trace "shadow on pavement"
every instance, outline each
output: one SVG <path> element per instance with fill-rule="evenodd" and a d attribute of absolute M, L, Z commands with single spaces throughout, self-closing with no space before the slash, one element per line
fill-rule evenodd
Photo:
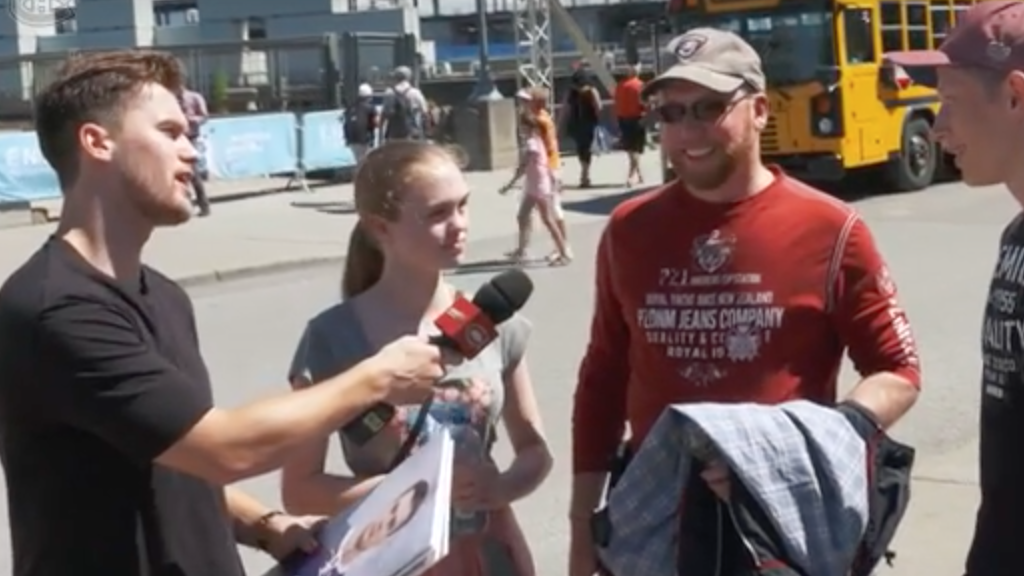
<path fill-rule="evenodd" d="M 853 172 L 845 176 L 842 180 L 831 182 L 825 182 L 805 181 L 810 185 L 839 199 L 848 202 L 856 202 L 876 197 L 898 194 L 899 193 L 891 190 L 883 184 L 881 178 L 873 174 L 864 174 Z"/>
<path fill-rule="evenodd" d="M 582 187 L 577 184 L 564 184 L 563 182 L 562 186 L 564 190 L 578 191 L 597 190 L 619 189 L 623 188 L 623 184 L 619 183 L 614 184 L 612 183 L 593 183 L 588 187 Z"/>
<path fill-rule="evenodd" d="M 852 203 L 883 196 L 927 193 L 929 189 L 911 192 L 897 192 L 886 187 L 876 175 L 852 173 L 839 182 L 818 182 L 808 181 L 807 184 L 841 200 Z M 641 187 L 606 196 L 573 201 L 563 200 L 563 206 L 564 210 L 593 215 L 609 215 L 621 203 L 631 198 L 654 189 L 656 186 Z M 935 184 L 944 183 L 940 181 Z"/>
<path fill-rule="evenodd" d="M 878 169 L 866 169 L 850 172 L 841 180 L 834 182 L 816 182 L 808 181 L 808 184 L 844 201 L 852 203 L 869 199 L 887 196 L 904 196 L 916 194 L 927 193 L 932 186 L 955 182 L 959 180 L 957 176 L 949 174 L 942 174 L 938 175 L 932 185 L 921 190 L 913 191 L 897 191 L 887 187 Z"/>
<path fill-rule="evenodd" d="M 527 269 L 536 268 L 546 268 L 550 266 L 544 257 L 525 261 L 520 264 L 515 264 L 511 261 L 507 259 L 492 259 L 466 263 L 451 272 L 451 274 L 456 275 L 486 273 L 498 273 L 509 269 L 515 267 Z"/>
<path fill-rule="evenodd" d="M 593 215 L 608 215 L 621 203 L 635 196 L 652 189 L 648 187 L 628 190 L 616 194 L 582 200 L 570 201 L 563 200 L 563 207 L 565 210 Z"/>
<path fill-rule="evenodd" d="M 340 201 L 292 201 L 291 206 L 297 208 L 311 209 L 328 214 L 355 214 L 355 209 L 354 204 L 350 202 Z"/>

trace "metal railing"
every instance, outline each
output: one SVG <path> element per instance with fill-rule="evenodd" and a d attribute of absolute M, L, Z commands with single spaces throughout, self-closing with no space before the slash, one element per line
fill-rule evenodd
<path fill-rule="evenodd" d="M 325 81 L 325 71 L 337 69 L 337 35 L 328 34 L 310 37 L 205 43 L 153 47 L 149 49 L 165 51 L 178 56 L 187 71 L 190 87 L 206 96 L 211 107 L 221 111 L 264 110 L 300 110 L 329 105 L 331 90 Z M 19 118 L 30 112 L 32 99 L 40 90 L 51 82 L 56 72 L 67 58 L 94 50 L 74 50 L 65 52 L 0 57 L 0 118 Z"/>

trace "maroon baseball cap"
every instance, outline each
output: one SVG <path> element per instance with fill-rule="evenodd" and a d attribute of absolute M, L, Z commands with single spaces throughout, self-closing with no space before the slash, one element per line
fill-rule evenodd
<path fill-rule="evenodd" d="M 951 66 L 988 69 L 998 71 L 1024 70 L 1024 2 L 1017 0 L 982 0 L 965 12 L 958 23 L 937 50 L 921 50 L 885 53 L 885 57 L 893 63 L 907 68 Z"/>

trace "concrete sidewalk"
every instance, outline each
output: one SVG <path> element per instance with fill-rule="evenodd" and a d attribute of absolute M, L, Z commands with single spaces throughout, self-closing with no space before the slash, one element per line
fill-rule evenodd
<path fill-rule="evenodd" d="M 893 568 L 880 569 L 879 573 L 901 576 L 961 576 L 973 533 L 979 494 L 977 475 L 977 440 L 969 444 L 943 454 L 920 459 L 915 468 L 913 490 L 910 508 L 898 532 L 893 547 L 897 555 Z"/>
<path fill-rule="evenodd" d="M 351 229 L 357 220 L 352 210 L 352 188 L 349 184 L 315 187 L 311 192 L 293 191 L 253 195 L 243 200 L 216 203 L 211 217 L 195 219 L 182 227 L 158 230 L 146 250 L 145 261 L 185 284 L 191 285 L 335 261 L 343 258 Z M 626 158 L 619 153 L 596 157 L 592 170 L 592 180 L 600 187 L 587 190 L 566 189 L 564 199 L 569 224 L 601 220 L 627 192 L 624 188 Z M 504 197 L 495 193 L 512 175 L 511 169 L 506 171 L 466 173 L 473 192 L 471 234 L 473 241 L 516 234 L 514 195 Z M 0 277 L 5 278 L 53 232 L 53 223 L 0 230 Z M 212 183 L 211 194 L 223 196 L 226 190 L 236 197 L 241 194 L 238 183 Z M 644 171 L 652 181 L 660 174 L 657 155 L 648 154 L 644 161 Z M 281 189 L 286 181 L 266 179 L 252 184 L 255 190 Z M 578 168 L 574 160 L 568 159 L 565 173 L 569 184 L 575 180 Z M 494 258 L 499 254 L 479 255 L 469 254 L 470 260 Z M 59 212 L 59 202 L 48 208 Z M 538 242 L 546 241 L 543 234 L 537 234 Z"/>

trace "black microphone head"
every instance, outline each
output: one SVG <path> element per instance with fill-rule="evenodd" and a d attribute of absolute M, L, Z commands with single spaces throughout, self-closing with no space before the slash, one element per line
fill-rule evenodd
<path fill-rule="evenodd" d="M 473 299 L 473 303 L 496 324 L 502 323 L 510 318 L 523 307 L 533 292 L 533 283 L 527 274 L 518 269 L 510 269 L 496 276 L 479 288 Z"/>

